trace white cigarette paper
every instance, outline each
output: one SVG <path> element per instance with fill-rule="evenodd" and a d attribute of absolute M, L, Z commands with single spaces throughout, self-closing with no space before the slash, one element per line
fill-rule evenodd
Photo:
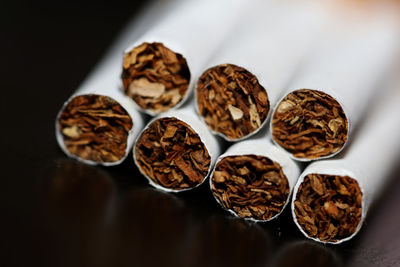
<path fill-rule="evenodd" d="M 218 1 L 208 0 L 201 1 L 191 0 L 180 0 L 180 4 L 141 37 L 125 50 L 125 56 L 122 76 L 124 92 L 132 98 L 139 109 L 153 116 L 171 109 L 177 108 L 184 103 L 189 96 L 195 81 L 216 49 L 234 29 L 235 22 L 242 9 L 249 2 L 242 0 L 222 0 Z"/>
<path fill-rule="evenodd" d="M 159 18 L 163 16 L 163 13 L 168 11 L 176 1 L 156 1 L 151 5 L 146 7 L 141 14 L 137 15 L 133 20 L 129 22 L 101 61 L 79 87 L 76 91 L 64 104 L 56 118 L 56 138 L 61 149 L 69 156 L 87 164 L 93 165 L 100 164 L 106 166 L 110 166 L 119 164 L 124 160 L 131 149 L 135 138 L 143 126 L 143 117 L 135 108 L 131 100 L 125 96 L 119 88 L 120 82 L 120 69 L 122 62 L 122 57 L 124 48 L 140 36 Z M 104 161 L 82 157 L 70 152 L 67 148 L 65 142 L 65 136 L 60 128 L 59 121 L 61 115 L 63 111 L 71 101 L 78 96 L 89 97 L 101 97 L 108 100 L 114 100 L 116 105 L 120 105 L 128 114 L 133 124 L 125 141 L 126 147 L 124 155 L 117 160 L 113 161 Z M 69 127 L 69 135 L 73 136 L 77 136 L 78 127 Z"/>
<path fill-rule="evenodd" d="M 400 146 L 399 135 L 400 137 L 400 118 L 399 114 L 400 92 L 400 80 L 396 77 L 395 83 L 393 83 L 391 88 L 397 90 L 390 90 L 382 91 L 383 95 L 373 109 L 368 113 L 369 117 L 365 118 L 362 123 L 362 127 L 357 130 L 357 134 L 341 158 L 315 162 L 309 165 L 301 175 L 295 187 L 291 207 L 294 220 L 301 232 L 307 237 L 319 242 L 326 243 L 339 244 L 353 238 L 359 231 L 370 207 L 372 203 L 382 191 L 386 183 L 388 174 L 398 161 Z M 349 203 L 345 203 L 338 200 L 331 202 L 327 201 L 323 203 L 323 207 L 328 215 L 327 224 L 332 224 L 330 234 L 322 240 L 319 236 L 321 235 L 322 229 L 316 228 L 318 234 L 310 235 L 311 232 L 307 230 L 312 228 L 297 215 L 304 217 L 300 210 L 296 211 L 296 207 L 295 202 L 303 203 L 301 200 L 301 188 L 305 188 L 305 179 L 314 175 L 321 175 L 326 178 L 327 176 L 346 177 L 357 184 L 362 194 L 361 205 L 360 204 L 361 211 L 358 218 L 356 210 L 351 211 L 352 206 L 348 207 Z M 353 225 L 353 231 L 349 231 L 341 236 L 335 232 L 336 227 L 340 230 L 343 226 L 338 224 L 350 218 L 357 225 Z M 348 189 L 339 187 L 337 196 L 341 197 L 345 194 L 349 194 Z M 322 180 L 322 186 L 327 186 L 328 180 Z M 336 217 L 336 223 L 332 222 L 329 216 Z M 354 192 L 350 192 L 349 197 L 354 198 Z M 318 186 L 310 185 L 318 190 Z M 318 201 L 314 198 L 308 201 Z M 308 221 L 315 219 L 309 217 Z M 344 214 L 341 218 L 339 214 Z M 353 214 L 345 213 L 352 212 Z"/>
<path fill-rule="evenodd" d="M 353 10 L 348 10 L 338 13 L 321 39 L 315 42 L 315 46 L 311 47 L 309 56 L 299 72 L 289 86 L 285 96 L 279 102 L 274 109 L 271 121 L 271 132 L 274 142 L 288 152 L 295 160 L 306 161 L 332 157 L 341 151 L 347 142 L 352 128 L 357 125 L 361 117 L 376 94 L 376 86 L 385 73 L 393 66 L 395 57 L 398 53 L 399 41 L 399 23 L 391 11 L 378 9 L 361 15 Z"/>
<path fill-rule="evenodd" d="M 239 141 L 255 134 L 266 124 L 270 109 L 283 94 L 292 76 L 304 57 L 312 41 L 316 39 L 326 23 L 328 17 L 327 6 L 318 1 L 281 1 L 271 0 L 269 1 L 251 1 L 237 22 L 236 30 L 219 49 L 200 78 L 196 88 L 197 110 L 201 117 L 213 132 L 229 141 Z"/>
<path fill-rule="evenodd" d="M 284 209 L 288 203 L 293 188 L 300 173 L 300 169 L 297 163 L 291 159 L 288 155 L 271 143 L 266 140 L 265 134 L 260 134 L 258 138 L 254 138 L 237 143 L 233 145 L 223 154 L 218 158 L 210 177 L 210 187 L 216 201 L 225 209 L 235 216 L 257 222 L 262 222 L 269 221 L 277 217 Z"/>
<path fill-rule="evenodd" d="M 133 156 L 136 165 L 140 171 L 148 180 L 151 185 L 166 192 L 180 192 L 192 189 L 201 185 L 208 177 L 217 158 L 220 154 L 220 144 L 216 138 L 212 135 L 208 129 L 199 119 L 194 110 L 193 102 L 189 102 L 182 108 L 166 112 L 151 120 L 139 135 L 135 143 Z M 162 136 L 150 138 L 155 135 L 160 131 Z M 192 181 L 191 175 L 197 177 L 197 181 Z M 152 159 L 151 156 L 161 160 L 161 163 Z M 146 150 L 150 150 L 148 154 L 146 157 Z M 158 130 L 165 125 L 165 129 Z M 198 171 L 203 167 L 203 172 Z M 198 170 L 194 168 L 200 166 Z M 161 166 L 162 169 L 156 169 Z M 188 164 L 189 161 L 192 165 Z"/>

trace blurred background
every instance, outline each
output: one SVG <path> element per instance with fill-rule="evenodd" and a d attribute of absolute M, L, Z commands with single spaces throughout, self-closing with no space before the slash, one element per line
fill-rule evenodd
<path fill-rule="evenodd" d="M 338 246 L 323 246 L 305 239 L 294 225 L 288 208 L 279 219 L 267 224 L 254 224 L 233 218 L 220 208 L 208 190 L 207 183 L 193 191 L 179 194 L 166 194 L 149 187 L 130 159 L 119 166 L 108 168 L 86 166 L 67 158 L 57 146 L 54 134 L 54 119 L 61 105 L 74 91 L 107 50 L 122 28 L 130 19 L 140 13 L 149 1 L 124 1 L 116 0 L 111 3 L 105 1 L 89 2 L 60 1 L 56 2 L 12 1 L 3 4 L 1 19 L 1 90 L 1 161 L 0 200 L 1 214 L 0 233 L 1 239 L 0 266 L 400 266 L 400 231 L 396 228 L 400 223 L 398 208 L 400 201 L 400 165 L 391 171 L 385 191 L 373 207 L 360 233 L 350 241 Z M 400 11 L 400 1 L 342 0 L 337 4 L 358 10 L 375 8 L 381 5 L 390 5 L 393 10 Z"/>

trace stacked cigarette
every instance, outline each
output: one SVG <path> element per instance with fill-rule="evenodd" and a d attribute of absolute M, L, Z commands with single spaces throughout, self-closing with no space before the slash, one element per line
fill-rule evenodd
<path fill-rule="evenodd" d="M 336 15 L 332 24 L 321 39 L 316 42 L 308 59 L 295 79 L 291 82 L 290 89 L 275 108 L 271 122 L 271 131 L 274 142 L 286 150 L 295 159 L 305 161 L 330 157 L 340 152 L 349 138 L 350 130 L 359 122 L 361 115 L 366 111 L 369 102 L 373 99 L 377 83 L 390 68 L 393 64 L 393 59 L 399 44 L 398 24 L 390 13 L 377 11 L 368 15 L 364 14 L 360 16 L 353 10 L 349 12 L 341 10 L 340 21 Z"/>
<path fill-rule="evenodd" d="M 123 92 L 132 97 L 132 92 L 141 94 L 147 106 L 152 114 L 167 110 L 177 104 L 183 103 L 183 99 L 188 96 L 190 75 L 196 75 L 207 57 L 230 30 L 236 17 L 244 4 L 242 0 L 229 1 L 228 15 L 221 16 L 228 5 L 228 1 L 215 3 L 211 1 L 186 1 L 177 0 L 165 2 L 157 2 L 146 11 L 143 16 L 128 25 L 126 29 L 99 65 L 64 105 L 57 117 L 56 124 L 56 134 L 59 145 L 67 155 L 89 164 L 116 165 L 125 159 L 131 148 L 135 138 L 142 128 L 143 124 L 142 116 L 137 112 L 138 104 L 127 97 Z M 122 50 L 139 37 L 139 46 L 128 50 L 123 61 L 121 57 Z M 119 76 L 122 64 L 124 66 L 123 77 L 124 91 L 119 89 L 120 81 Z M 217 37 L 212 39 L 206 38 L 209 28 L 213 28 Z M 173 51 L 179 51 L 188 59 L 189 64 L 185 68 L 186 59 Z M 208 14 L 208 20 L 202 21 L 204 14 Z"/>
<path fill-rule="evenodd" d="M 391 85 L 393 90 L 382 91 L 386 94 L 381 102 L 371 109 L 361 128 L 342 158 L 317 162 L 310 164 L 301 175 L 296 185 L 292 202 L 292 214 L 297 226 L 305 236 L 320 242 L 338 244 L 350 239 L 357 234 L 361 227 L 371 203 L 376 199 L 385 183 L 387 175 L 398 159 L 400 146 L 399 138 L 400 134 L 400 118 L 399 114 L 400 93 L 399 80 L 396 76 L 396 81 Z"/>
<path fill-rule="evenodd" d="M 118 164 L 123 161 L 131 149 L 135 136 L 142 127 L 142 117 L 123 96 L 110 90 L 101 91 L 95 90 L 86 92 L 78 90 L 65 104 L 57 117 L 56 128 L 56 135 L 59 144 L 66 154 L 88 164 L 100 164 L 108 166 Z M 108 83 L 108 88 L 112 88 L 113 83 Z"/>
<path fill-rule="evenodd" d="M 267 141 L 264 133 L 259 137 L 237 143 L 232 146 L 222 155 L 218 159 L 210 178 L 210 186 L 213 194 L 218 203 L 224 208 L 236 216 L 249 220 L 256 221 L 268 221 L 273 219 L 279 215 L 287 204 L 292 190 L 300 173 L 299 166 L 285 153 Z"/>
<path fill-rule="evenodd" d="M 397 139 L 400 133 L 400 122 L 397 105 L 400 100 L 400 93 L 394 90 L 367 120 L 350 148 L 342 158 L 312 163 L 299 177 L 300 169 L 294 160 L 305 161 L 330 157 L 340 152 L 349 138 L 351 127 L 357 124 L 373 98 L 377 84 L 391 66 L 399 42 L 398 25 L 388 16 L 376 12 L 367 19 L 344 13 L 329 26 L 326 35 L 320 34 L 327 20 L 326 6 L 314 1 L 297 2 L 293 1 L 254 1 L 251 7 L 245 7 L 245 0 L 197 1 L 176 0 L 168 5 L 151 10 L 136 22 L 131 23 L 101 63 L 63 106 L 56 119 L 56 135 L 58 143 L 67 155 L 89 164 L 115 165 L 123 161 L 134 144 L 134 161 L 140 171 L 154 187 L 170 192 L 179 192 L 199 187 L 210 174 L 210 187 L 215 198 L 222 207 L 236 216 L 253 221 L 268 221 L 277 217 L 287 204 L 293 190 L 292 211 L 296 223 L 305 236 L 321 242 L 337 244 L 352 238 L 359 230 L 371 202 L 385 183 L 383 178 L 392 164 L 400 144 Z M 220 135 L 230 141 L 238 141 L 258 133 L 258 137 L 234 144 L 220 157 L 220 143 L 212 133 Z M 309 49 L 312 42 L 316 45 L 294 80 L 290 80 Z M 225 39 L 227 44 L 214 58 L 210 67 L 200 76 L 201 71 Z M 271 122 L 271 132 L 259 132 L 266 123 L 271 106 L 275 106 Z M 157 116 L 143 128 L 143 117 L 137 110 Z M 198 76 L 196 98 L 182 106 L 188 97 Z M 288 83 L 291 90 L 277 103 Z M 267 135 L 271 135 L 275 144 L 285 149 L 279 149 L 268 141 Z M 122 59 L 122 50 L 133 40 L 137 40 L 126 50 Z M 226 39 L 236 26 L 236 36 Z M 373 165 L 370 161 L 371 155 L 375 156 Z M 131 34 L 133 27 L 139 30 Z M 316 36 L 321 38 L 314 42 Z"/>
<path fill-rule="evenodd" d="M 205 125 L 198 120 L 191 102 L 183 108 L 175 110 L 171 110 L 153 119 L 145 128 L 137 139 L 134 150 L 134 159 L 137 166 L 143 175 L 149 180 L 150 184 L 165 191 L 176 192 L 192 189 L 203 183 L 209 174 L 220 152 L 219 144 L 214 136 L 210 133 Z"/>
<path fill-rule="evenodd" d="M 266 122 L 270 109 L 281 96 L 289 81 L 305 54 L 310 44 L 324 27 L 327 17 L 327 5 L 314 1 L 251 1 L 251 7 L 244 11 L 244 15 L 239 21 L 234 35 L 226 41 L 212 60 L 210 68 L 203 72 L 198 81 L 196 91 L 196 101 L 199 113 L 204 121 L 213 132 L 230 141 L 237 141 L 249 137 L 261 129 Z"/>
<path fill-rule="evenodd" d="M 131 21 L 127 26 L 102 60 L 77 90 L 63 106 L 56 119 L 56 136 L 58 143 L 64 152 L 69 156 L 91 165 L 100 164 L 108 166 L 119 164 L 124 160 L 131 149 L 135 138 L 143 126 L 143 118 L 136 110 L 131 100 L 125 96 L 119 88 L 120 81 L 119 76 L 122 59 L 121 57 L 123 49 L 152 26 L 157 19 L 174 6 L 174 2 L 157 1 L 152 5 L 147 7 L 139 17 Z"/>
<path fill-rule="evenodd" d="M 157 25 L 150 30 L 125 51 L 122 75 L 123 89 L 126 95 L 133 99 L 139 109 L 151 115 L 155 115 L 180 106 L 190 94 L 194 82 L 215 50 L 226 38 L 234 28 L 235 22 L 246 2 L 242 0 L 225 0 L 219 1 L 207 0 L 203 1 L 187 0 L 180 0 L 177 8 L 169 13 L 164 19 L 160 19 Z"/>

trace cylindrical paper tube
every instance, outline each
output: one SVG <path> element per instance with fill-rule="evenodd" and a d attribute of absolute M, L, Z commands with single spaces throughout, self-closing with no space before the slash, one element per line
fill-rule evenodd
<path fill-rule="evenodd" d="M 192 0 L 182 0 L 180 5 L 172 12 L 171 12 L 154 27 L 126 50 L 123 64 L 122 79 L 124 93 L 132 98 L 139 109 L 151 115 L 155 115 L 180 106 L 189 97 L 194 82 L 216 49 L 234 29 L 235 22 L 242 9 L 249 2 L 242 0 L 204 0 L 200 1 Z"/>
<path fill-rule="evenodd" d="M 134 148 L 134 160 L 140 171 L 149 181 L 152 186 L 170 192 L 178 192 L 195 188 L 205 181 L 212 169 L 214 163 L 220 153 L 220 145 L 217 139 L 212 135 L 208 129 L 199 119 L 194 110 L 193 103 L 191 102 L 180 109 L 175 110 L 171 110 L 151 120 L 141 133 L 136 141 Z"/>
<path fill-rule="evenodd" d="M 363 121 L 362 127 L 357 130 L 357 134 L 341 158 L 315 162 L 309 165 L 301 175 L 295 187 L 291 205 L 293 217 L 297 226 L 305 236 L 314 240 L 325 243 L 339 244 L 354 237 L 360 229 L 363 221 L 372 202 L 380 192 L 385 183 L 385 179 L 393 166 L 397 163 L 400 152 L 400 111 L 399 107 L 400 99 L 400 82 L 397 77 L 396 90 L 385 91 L 381 93 L 389 93 L 380 104 L 370 110 L 370 116 Z"/>
<path fill-rule="evenodd" d="M 376 85 L 388 69 L 393 66 L 395 56 L 399 46 L 399 24 L 390 13 L 376 11 L 371 13 L 359 15 L 354 12 L 342 12 L 337 15 L 323 38 L 316 43 L 300 72 L 292 82 L 285 97 L 283 97 L 275 108 L 271 121 L 271 130 L 273 141 L 287 151 L 295 159 L 305 161 L 327 158 L 339 153 L 343 148 L 349 138 L 350 128 L 355 126 L 373 98 L 376 91 Z"/>
<path fill-rule="evenodd" d="M 56 119 L 56 138 L 62 150 L 69 156 L 91 165 L 100 164 L 107 166 L 116 165 L 123 161 L 131 149 L 134 139 L 143 126 L 143 116 L 137 112 L 131 100 L 125 96 L 119 88 L 120 81 L 119 77 L 123 51 L 126 46 L 141 35 L 144 31 L 172 5 L 173 1 L 157 1 L 152 5 L 147 7 L 142 14 L 130 22 L 102 60 L 68 101 L 63 106 Z"/>
<path fill-rule="evenodd" d="M 219 204 L 225 209 L 236 216 L 253 221 L 268 221 L 277 217 L 282 211 L 289 201 L 290 195 L 300 173 L 299 166 L 285 153 L 266 140 L 265 136 L 248 140 L 237 143 L 230 147 L 224 154 L 219 157 L 213 170 L 210 176 L 210 185 L 212 193 Z"/>
<path fill-rule="evenodd" d="M 229 141 L 237 141 L 248 137 L 254 134 L 265 125 L 270 109 L 282 95 L 292 75 L 305 54 L 310 44 L 318 35 L 327 20 L 327 8 L 319 2 L 313 1 L 255 1 L 250 3 L 242 19 L 238 21 L 236 31 L 217 52 L 210 64 L 211 68 L 207 69 L 199 78 L 196 89 L 196 102 L 199 114 L 212 131 Z"/>

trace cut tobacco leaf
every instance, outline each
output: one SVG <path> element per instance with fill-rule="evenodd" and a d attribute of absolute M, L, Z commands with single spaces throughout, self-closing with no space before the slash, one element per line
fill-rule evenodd
<path fill-rule="evenodd" d="M 165 111 L 178 104 L 184 97 L 188 89 L 190 78 L 190 72 L 185 58 L 181 55 L 172 51 L 161 43 L 148 43 L 146 42 L 134 48 L 129 52 L 125 54 L 122 73 L 123 87 L 125 94 L 132 98 L 141 108 L 150 110 L 156 113 Z"/>
<path fill-rule="evenodd" d="M 336 242 L 352 235 L 356 230 L 361 220 L 362 206 L 362 194 L 357 181 L 350 177 L 346 176 L 339 176 L 316 174 L 309 174 L 304 179 L 299 188 L 294 200 L 296 220 L 307 235 L 325 242 Z"/>
<path fill-rule="evenodd" d="M 259 83 L 256 77 L 244 68 L 230 64 L 222 64 L 211 68 L 205 71 L 199 79 L 197 86 L 197 102 L 200 114 L 204 119 L 210 129 L 222 134 L 230 140 L 238 139 L 246 136 L 259 129 L 267 117 L 270 107 L 267 92 Z"/>
<path fill-rule="evenodd" d="M 317 90 L 301 89 L 289 93 L 279 104 L 273 115 L 272 122 L 272 134 L 274 141 L 298 158 L 312 159 L 316 159 L 334 154 L 342 149 L 348 138 L 348 122 L 343 109 L 337 101 L 326 93 Z"/>
<path fill-rule="evenodd" d="M 61 113 L 58 120 L 58 124 L 63 137 L 64 143 L 67 150 L 72 154 L 86 160 L 91 160 L 97 162 L 115 162 L 120 160 L 126 155 L 127 139 L 130 131 L 133 125 L 132 119 L 124 108 L 117 102 L 110 97 L 99 95 L 90 94 L 77 96 L 70 100 Z"/>
<path fill-rule="evenodd" d="M 204 144 L 196 132 L 186 123 L 174 117 L 166 117 L 155 120 L 142 133 L 137 142 L 135 149 L 136 162 L 143 173 L 155 183 L 165 188 L 177 190 L 192 188 L 202 183 L 208 174 L 211 162 L 211 158 Z"/>
<path fill-rule="evenodd" d="M 228 156 L 219 161 L 211 178 L 211 186 L 213 194 L 219 201 L 224 208 L 234 211 L 239 217 L 260 220 L 268 220 L 281 212 L 287 200 L 290 191 L 288 181 L 279 164 L 264 156 L 248 155 L 241 155 L 239 156 Z"/>

